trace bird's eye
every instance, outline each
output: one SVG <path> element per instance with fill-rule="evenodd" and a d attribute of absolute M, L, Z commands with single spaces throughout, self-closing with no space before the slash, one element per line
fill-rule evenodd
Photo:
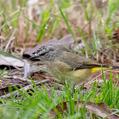
<path fill-rule="evenodd" d="M 39 54 L 35 53 L 34 52 L 34 56 L 37 56 Z"/>

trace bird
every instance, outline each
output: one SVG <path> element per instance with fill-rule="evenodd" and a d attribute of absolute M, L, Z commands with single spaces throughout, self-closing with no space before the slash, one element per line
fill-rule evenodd
<path fill-rule="evenodd" d="M 73 51 L 73 49 L 78 50 L 82 47 L 80 44 L 82 42 L 73 42 L 71 37 L 66 37 L 63 41 L 57 41 L 56 39 L 54 44 L 51 40 L 51 42 L 44 44 L 41 45 L 35 49 L 34 49 L 30 51 L 34 51 L 30 53 L 32 54 L 24 54 L 24 56 L 29 56 L 28 58 L 29 60 L 41 62 L 43 64 L 45 64 L 45 68 L 43 68 L 38 66 L 32 66 L 31 70 L 33 70 L 30 72 L 41 70 L 42 72 L 42 70 L 46 72 L 46 71 L 52 75 L 53 75 L 61 79 L 63 75 L 63 78 L 68 79 L 68 78 L 73 80 L 76 83 L 80 83 L 84 81 L 88 81 L 86 80 L 89 79 L 90 76 L 99 71 L 105 70 L 108 69 L 119 69 L 119 66 L 113 66 L 105 64 L 101 64 L 93 60 L 82 56 L 76 52 Z M 68 40 L 72 42 L 70 42 L 67 42 Z M 37 63 L 35 64 L 37 65 Z"/>
<path fill-rule="evenodd" d="M 50 74 L 55 77 L 56 80 L 61 81 L 69 80 L 69 81 L 74 83 L 76 84 L 80 84 L 86 81 L 88 81 L 92 75 L 98 72 L 101 72 L 108 69 L 119 69 L 119 66 L 114 66 L 107 64 L 102 64 L 98 63 L 95 61 L 91 59 L 80 56 L 80 55 L 73 52 L 70 52 L 66 50 L 64 51 L 53 60 L 51 61 L 42 61 L 43 64 L 45 64 L 45 68 L 41 66 L 42 67 L 36 66 L 35 68 L 33 69 L 37 72 L 39 71 L 38 70 L 42 71 L 46 72 Z M 40 62 L 39 60 L 38 62 Z M 39 68 L 37 68 L 36 67 L 37 67 Z"/>

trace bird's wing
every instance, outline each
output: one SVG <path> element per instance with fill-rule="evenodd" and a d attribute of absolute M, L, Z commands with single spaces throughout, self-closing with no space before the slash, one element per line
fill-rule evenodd
<path fill-rule="evenodd" d="M 69 52 L 65 52 L 65 51 L 62 53 L 63 54 L 58 57 L 57 56 L 57 60 L 58 60 L 67 64 L 73 69 L 74 69 L 81 66 L 81 65 L 85 63 L 85 64 L 89 64 L 89 60 L 85 59 L 82 57 L 81 57 L 77 54 L 76 54 Z"/>
<path fill-rule="evenodd" d="M 63 54 L 56 58 L 57 60 L 66 64 L 70 66 L 72 68 L 69 68 L 74 70 L 79 69 L 87 69 L 85 68 L 89 69 L 87 68 L 100 67 L 107 67 L 107 65 L 103 65 L 98 63 L 95 61 L 88 59 L 87 59 L 84 57 L 80 56 L 77 54 L 70 52 L 65 52 L 65 51 L 62 53 Z"/>

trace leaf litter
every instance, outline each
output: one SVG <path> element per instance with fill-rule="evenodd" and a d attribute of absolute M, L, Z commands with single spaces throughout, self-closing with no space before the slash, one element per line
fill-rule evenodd
<path fill-rule="evenodd" d="M 29 67 L 25 66 L 26 70 L 25 79 L 24 76 L 24 72 L 25 74 L 24 67 L 24 61 L 21 61 L 23 60 L 12 57 L 0 55 L 2 59 L 0 61 L 0 68 L 5 69 L 8 67 L 7 72 L 9 73 L 4 75 L 0 78 L 0 97 L 3 98 L 7 98 L 11 96 L 12 92 L 9 92 L 9 87 L 14 89 L 12 90 L 14 95 L 19 95 L 19 93 L 18 89 L 24 90 L 28 90 L 32 89 L 33 85 L 31 79 L 35 80 L 36 85 L 49 84 L 51 87 L 58 84 L 54 78 L 50 75 L 41 71 L 30 72 L 29 77 L 31 78 L 27 79 L 27 73 L 29 73 L 29 69 L 26 69 Z M 36 32 L 33 28 L 31 24 L 30 25 L 29 31 L 27 32 L 28 38 L 25 33 L 27 29 L 25 23 L 23 16 L 19 16 L 19 24 L 18 31 L 16 34 L 16 30 L 12 31 L 11 29 L 11 34 L 7 43 L 5 41 L 6 37 L 4 37 L 4 35 L 2 31 L 1 30 L 0 37 L 0 41 L 1 43 L 0 48 L 5 51 L 9 51 L 10 53 L 15 54 L 14 53 L 19 55 L 23 54 L 24 48 L 30 47 L 30 52 L 26 52 L 31 56 L 33 52 L 40 48 L 42 46 L 40 45 L 34 48 L 31 48 L 33 46 L 38 43 L 35 42 L 36 38 Z M 118 30 L 119 29 L 115 30 L 113 36 L 111 36 L 115 39 L 112 41 L 114 45 L 112 49 L 108 48 L 104 49 L 102 48 L 97 57 L 93 56 L 92 57 L 98 61 L 98 62 L 116 65 L 119 65 L 119 55 L 118 57 L 119 51 L 118 46 L 116 46 L 118 43 L 119 38 L 118 34 Z M 104 118 L 115 119 L 119 118 L 119 117 L 112 112 L 105 104 L 97 104 L 88 102 L 88 103 L 76 101 L 75 105 L 79 107 L 83 105 L 90 113 L 93 113 L 98 116 Z M 69 10 L 68 12 L 72 23 L 75 27 L 76 29 L 78 26 L 82 26 L 81 30 L 86 34 L 86 38 L 89 34 L 91 38 L 92 32 L 90 31 L 97 28 L 95 18 L 92 22 L 94 23 L 81 22 L 83 21 L 83 15 L 78 15 L 77 15 L 78 13 L 74 14 L 75 11 L 76 13 L 77 8 L 82 10 L 82 6 L 75 6 L 75 10 L 74 11 L 70 9 Z M 53 36 L 54 37 L 59 37 L 61 38 L 63 36 L 67 37 L 67 30 L 63 23 L 60 23 L 60 26 Z M 57 114 L 54 110 L 56 109 L 57 110 L 62 113 L 66 110 L 67 110 L 67 102 L 62 102 L 62 104 L 58 104 L 54 109 L 52 109 L 50 113 L 54 112 L 53 113 L 53 116 Z M 113 74 L 114 83 L 118 85 L 119 83 L 119 71 L 113 70 L 115 71 L 108 71 L 105 73 L 108 80 L 110 76 L 110 72 Z M 102 79 L 102 75 L 103 74 L 99 73 L 94 76 L 92 76 L 92 79 L 99 79 L 96 81 L 103 81 Z M 103 3 L 96 2 L 96 6 L 97 6 L 99 10 L 101 8 L 99 7 L 104 8 L 107 1 L 105 0 L 103 5 Z M 29 10 L 30 19 L 32 20 L 36 19 L 37 25 L 39 21 L 37 16 L 33 17 L 32 13 L 33 8 L 31 11 Z M 90 88 L 94 81 L 96 80 L 91 80 L 92 82 L 85 83 L 83 87 Z M 46 40 L 50 39 L 47 35 L 45 36 Z M 77 17 L 77 16 L 81 16 L 80 17 L 81 20 L 76 19 Z M 31 39 L 30 42 L 26 42 L 27 39 Z M 17 42 L 16 44 L 16 39 L 15 35 L 17 34 Z M 71 12 L 73 12 L 73 17 L 71 16 Z M 65 105 L 63 107 L 59 106 L 61 105 Z M 55 42 L 58 43 L 57 39 Z M 35 65 L 38 66 L 37 62 Z M 34 13 L 36 14 L 36 10 Z M 44 43 L 45 45 L 48 43 Z M 44 1 L 43 4 L 44 6 Z M 91 27 L 92 24 L 92 29 Z"/>

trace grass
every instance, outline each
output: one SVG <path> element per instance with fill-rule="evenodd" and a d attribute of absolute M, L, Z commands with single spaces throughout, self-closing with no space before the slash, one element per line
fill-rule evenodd
<path fill-rule="evenodd" d="M 71 14 L 67 12 L 67 9 L 74 5 L 73 1 L 67 0 L 63 0 L 56 4 L 54 0 L 50 0 L 48 9 L 44 9 L 42 13 L 35 19 L 30 19 L 27 13 L 29 11 L 26 0 L 11 0 L 5 4 L 4 0 L 0 0 L 0 34 L 4 37 L 6 41 L 9 40 L 10 36 L 14 29 L 17 29 L 17 33 L 15 35 L 15 42 L 22 43 L 22 45 L 26 44 L 30 42 L 30 38 L 28 37 L 34 30 L 37 35 L 31 37 L 33 41 L 30 45 L 31 47 L 34 41 L 40 42 L 44 39 L 50 39 L 54 37 L 61 37 L 63 33 L 62 32 L 64 28 L 69 33 L 76 39 L 77 35 L 81 37 L 85 45 L 85 51 L 84 55 L 88 56 L 88 57 L 96 55 L 99 51 L 103 49 L 102 45 L 106 43 L 105 48 L 112 48 L 113 44 L 110 45 L 111 35 L 112 37 L 113 30 L 119 27 L 118 14 L 117 16 L 119 0 L 108 0 L 107 9 L 103 8 L 103 9 L 98 8 L 93 4 L 91 0 L 85 3 L 85 0 L 81 0 L 79 4 L 80 4 L 80 8 L 79 12 L 81 12 L 81 16 L 77 16 L 77 19 L 80 20 L 80 17 L 83 17 L 83 21 L 87 24 L 80 24 L 75 25 L 70 22 L 74 21 L 70 18 Z M 0 99 L 0 119 L 27 119 L 50 118 L 49 113 L 51 109 L 55 109 L 57 105 L 63 102 L 68 102 L 68 106 L 67 110 L 63 113 L 57 110 L 57 118 L 74 119 L 79 118 L 86 119 L 87 115 L 87 111 L 85 106 L 80 108 L 75 106 L 75 101 L 90 102 L 97 103 L 103 103 L 107 105 L 112 109 L 119 113 L 119 87 L 113 83 L 113 78 L 110 73 L 110 79 L 108 81 L 104 75 L 103 77 L 104 83 L 98 88 L 95 82 L 90 90 L 86 91 L 80 87 L 74 90 L 72 84 L 65 82 L 64 87 L 60 93 L 60 97 L 57 93 L 57 90 L 52 87 L 51 86 L 50 93 L 47 91 L 47 87 L 43 86 L 40 88 L 34 87 L 30 93 L 24 91 L 20 91 L 21 97 L 11 97 L 7 99 Z M 19 22 L 22 27 L 23 32 L 18 38 L 18 33 L 22 31 L 19 26 Z M 4 73 L 0 70 L 1 78 Z M 89 115 L 91 119 L 94 118 L 93 115 Z M 22 16 L 24 20 L 20 20 L 20 16 Z M 13 45 L 16 49 L 17 44 Z M 72 15 L 75 14 L 75 10 Z M 85 31 L 85 27 L 89 27 L 86 29 Z M 61 27 L 63 23 L 63 28 Z M 24 25 L 22 26 L 22 22 Z"/>
<path fill-rule="evenodd" d="M 40 117 L 46 119 L 44 118 L 51 118 L 51 116 L 49 117 L 49 111 L 50 113 L 51 109 L 55 109 L 57 105 L 63 102 L 68 102 L 67 104 L 68 106 L 67 111 L 66 111 L 63 113 L 56 111 L 58 113 L 56 113 L 59 118 L 71 118 L 69 119 L 79 118 L 86 119 L 87 113 L 85 106 L 83 107 L 78 107 L 75 105 L 75 101 L 86 102 L 92 102 L 97 104 L 102 103 L 106 104 L 107 105 L 112 109 L 114 109 L 117 111 L 119 111 L 119 87 L 118 87 L 112 83 L 112 78 L 110 78 L 110 80 L 103 79 L 104 81 L 103 86 L 102 84 L 100 88 L 97 88 L 97 84 L 95 82 L 94 84 L 90 90 L 84 91 L 85 90 L 80 88 L 74 89 L 76 90 L 72 92 L 72 84 L 68 82 L 65 82 L 64 88 L 59 96 L 57 95 L 57 91 L 52 87 L 49 94 L 49 91 L 47 91 L 47 87 L 43 86 L 40 89 L 36 87 L 33 88 L 33 93 L 32 91 L 29 95 L 26 91 L 21 92 L 21 97 L 15 98 L 17 97 L 13 97 L 9 99 L 3 100 L 5 99 L 1 99 L 0 111 L 1 115 L 0 119 L 16 119 L 20 118 L 25 119 L 36 119 Z"/>

